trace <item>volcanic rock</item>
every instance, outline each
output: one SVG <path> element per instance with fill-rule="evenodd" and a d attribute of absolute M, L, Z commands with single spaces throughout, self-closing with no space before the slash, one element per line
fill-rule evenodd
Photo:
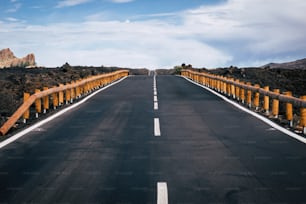
<path fill-rule="evenodd" d="M 0 68 L 20 67 L 32 67 L 36 65 L 35 60 L 35 55 L 31 53 L 26 56 L 22 58 L 17 58 L 12 51 L 8 48 L 1 50 L 0 51 Z"/>

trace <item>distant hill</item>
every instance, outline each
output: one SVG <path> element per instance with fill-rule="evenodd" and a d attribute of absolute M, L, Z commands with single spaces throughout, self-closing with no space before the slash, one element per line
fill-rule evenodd
<path fill-rule="evenodd" d="M 20 67 L 32 67 L 36 65 L 35 59 L 35 55 L 33 54 L 29 54 L 26 56 L 22 58 L 17 58 L 12 51 L 8 48 L 5 49 L 1 50 L 0 51 L 0 68 Z"/>
<path fill-rule="evenodd" d="M 306 58 L 302 59 L 290 62 L 282 63 L 270 63 L 261 67 L 266 68 L 276 69 L 274 68 L 283 69 L 306 69 Z"/>

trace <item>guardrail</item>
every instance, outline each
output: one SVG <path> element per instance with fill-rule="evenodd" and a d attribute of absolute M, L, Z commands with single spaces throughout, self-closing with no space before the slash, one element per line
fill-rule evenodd
<path fill-rule="evenodd" d="M 270 115 L 275 118 L 279 118 L 279 102 L 284 102 L 286 106 L 286 120 L 288 120 L 290 127 L 293 127 L 293 106 L 299 108 L 300 108 L 300 118 L 295 128 L 302 130 L 305 135 L 306 133 L 306 96 L 301 96 L 301 98 L 293 97 L 291 92 L 285 92 L 281 94 L 279 89 L 275 89 L 272 91 L 270 91 L 268 85 L 262 88 L 257 84 L 253 85 L 249 82 L 245 83 L 233 78 L 229 78 L 217 75 L 207 73 L 199 72 L 188 70 L 182 70 L 181 75 L 186 77 L 198 83 L 213 89 L 238 101 L 249 106 L 249 108 L 253 107 L 257 110 L 261 107 L 267 115 Z M 270 111 L 270 97 L 272 100 L 272 108 Z M 261 97 L 263 100 L 259 101 Z"/>
<path fill-rule="evenodd" d="M 24 102 L 17 110 L 3 125 L 0 129 L 0 135 L 4 136 L 16 123 L 23 115 L 24 122 L 30 118 L 30 107 L 35 103 L 36 118 L 42 111 L 42 107 L 45 114 L 50 107 L 50 101 L 54 109 L 64 104 L 72 103 L 76 99 L 80 98 L 82 95 L 90 93 L 90 92 L 128 75 L 130 71 L 126 70 L 121 70 L 110 73 L 103 74 L 76 81 L 74 81 L 69 84 L 56 86 L 51 88 L 45 87 L 44 86 L 43 91 L 36 89 L 34 94 L 24 93 Z"/>

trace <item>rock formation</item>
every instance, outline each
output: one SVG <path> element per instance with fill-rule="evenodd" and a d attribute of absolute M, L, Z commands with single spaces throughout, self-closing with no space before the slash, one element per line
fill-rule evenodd
<path fill-rule="evenodd" d="M 21 58 L 17 58 L 12 51 L 8 48 L 5 49 L 1 50 L 0 51 L 0 68 L 19 67 L 33 67 L 37 64 L 35 62 L 35 58 L 34 54 L 29 54 L 25 57 Z"/>

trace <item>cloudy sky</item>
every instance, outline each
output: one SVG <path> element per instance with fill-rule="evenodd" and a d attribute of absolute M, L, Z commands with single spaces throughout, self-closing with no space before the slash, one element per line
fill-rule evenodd
<path fill-rule="evenodd" d="M 66 62 L 72 65 L 117 66 L 127 67 L 170 68 L 183 63 L 191 64 L 195 67 L 220 67 L 232 65 L 239 66 L 259 66 L 271 62 L 282 62 L 306 58 L 306 0 L 301 0 L 0 0 L 0 49 L 10 47 L 19 58 L 29 53 L 35 53 L 38 65 L 51 67 L 60 66 Z"/>

